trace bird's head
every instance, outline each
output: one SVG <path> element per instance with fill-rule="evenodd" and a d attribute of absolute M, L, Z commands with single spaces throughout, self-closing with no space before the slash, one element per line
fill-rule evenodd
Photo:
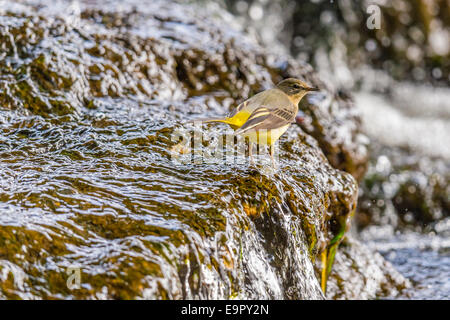
<path fill-rule="evenodd" d="M 320 89 L 312 87 L 308 85 L 304 82 L 298 79 L 292 78 L 287 78 L 278 83 L 276 87 L 281 90 L 288 95 L 290 99 L 295 103 L 293 104 L 298 104 L 303 97 L 308 93 L 312 91 L 317 91 Z"/>

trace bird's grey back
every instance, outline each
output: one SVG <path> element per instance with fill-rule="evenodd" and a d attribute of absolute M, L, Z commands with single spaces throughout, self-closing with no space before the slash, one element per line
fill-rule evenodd
<path fill-rule="evenodd" d="M 276 88 L 266 90 L 257 94 L 248 100 L 249 102 L 246 108 L 251 111 L 253 111 L 257 108 L 261 107 L 265 107 L 270 110 L 278 108 L 284 108 L 288 109 L 295 110 L 297 106 L 295 106 L 284 92 Z"/>
<path fill-rule="evenodd" d="M 261 107 L 264 107 L 270 110 L 280 108 L 290 110 L 295 113 L 297 113 L 297 106 L 295 106 L 284 92 L 276 88 L 272 88 L 261 92 L 253 96 L 245 101 L 239 105 L 228 114 L 229 119 L 230 118 L 237 114 L 240 111 L 244 110 L 250 113 Z"/>

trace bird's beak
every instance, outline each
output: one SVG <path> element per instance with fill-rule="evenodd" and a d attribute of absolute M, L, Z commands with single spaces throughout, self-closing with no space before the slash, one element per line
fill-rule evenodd
<path fill-rule="evenodd" d="M 319 91 L 319 88 L 311 87 L 306 88 L 307 91 Z"/>

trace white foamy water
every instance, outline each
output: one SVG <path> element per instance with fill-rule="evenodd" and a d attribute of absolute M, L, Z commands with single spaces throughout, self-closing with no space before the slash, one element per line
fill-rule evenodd
<path fill-rule="evenodd" d="M 407 85 L 398 85 L 388 97 L 366 92 L 358 92 L 354 94 L 355 100 L 361 111 L 364 131 L 373 139 L 378 140 L 381 144 L 394 147 L 406 147 L 410 148 L 419 155 L 438 157 L 450 160 L 450 88 L 436 88 Z"/>

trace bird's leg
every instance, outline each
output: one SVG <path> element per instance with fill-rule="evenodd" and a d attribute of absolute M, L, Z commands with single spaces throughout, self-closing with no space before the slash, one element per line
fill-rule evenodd
<path fill-rule="evenodd" d="M 276 168 L 276 164 L 274 159 L 274 155 L 275 149 L 273 144 L 270 144 L 269 151 L 272 163 L 272 167 L 275 168 Z"/>
<path fill-rule="evenodd" d="M 253 154 L 253 143 L 251 142 L 249 142 L 249 152 L 250 164 L 252 165 L 256 164 L 254 163 Z"/>

